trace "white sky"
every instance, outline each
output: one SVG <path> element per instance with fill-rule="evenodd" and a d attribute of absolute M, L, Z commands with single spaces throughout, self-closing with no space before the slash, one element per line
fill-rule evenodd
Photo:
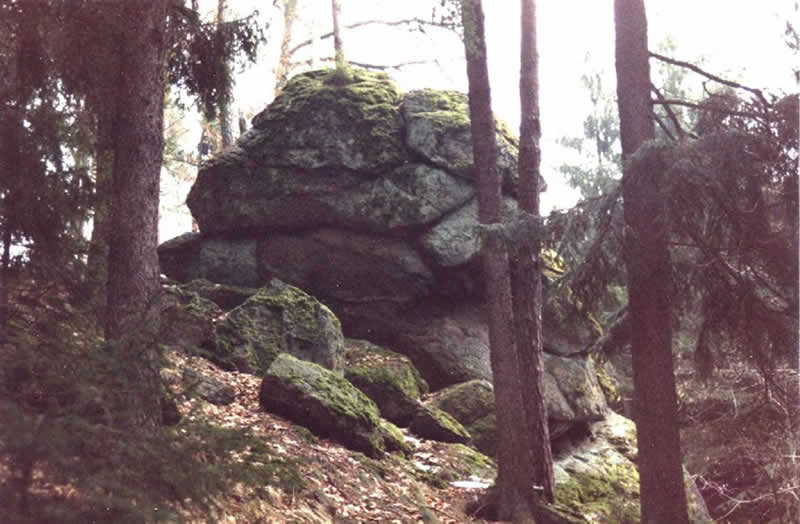
<path fill-rule="evenodd" d="M 791 70 L 792 57 L 781 36 L 787 19 L 795 16 L 792 0 L 648 0 L 647 5 L 650 49 L 669 36 L 677 46 L 674 57 L 700 64 L 709 71 L 751 86 L 787 91 L 796 90 Z M 539 0 L 538 5 L 543 172 L 549 187 L 543 198 L 543 214 L 552 208 L 572 206 L 577 194 L 565 185 L 557 170 L 566 153 L 555 142 L 562 136 L 582 136 L 583 121 L 590 108 L 579 78 L 588 69 L 605 72 L 608 88 L 613 90 L 614 51 L 613 0 Z M 466 77 L 462 46 L 454 34 L 430 29 L 425 36 L 399 28 L 372 26 L 345 33 L 345 50 L 349 60 L 386 65 L 436 57 L 439 65 L 411 66 L 402 71 L 389 71 L 403 89 L 430 87 L 466 90 Z M 484 0 L 493 104 L 496 114 L 516 129 L 519 121 L 519 2 L 515 0 Z M 271 100 L 275 61 L 282 29 L 282 15 L 272 7 L 272 0 L 227 0 L 231 12 L 241 16 L 259 8 L 263 20 L 270 19 L 269 39 L 259 63 L 237 77 L 233 114 L 258 112 Z M 438 0 L 341 0 L 343 24 L 372 19 L 394 20 L 414 16 L 427 19 Z M 299 0 L 304 12 L 317 12 L 319 33 L 330 31 L 330 0 Z M 187 217 L 164 217 L 162 241 L 188 229 Z M 295 24 L 295 42 L 308 37 L 308 20 Z M 327 39 L 317 46 L 321 55 L 332 55 L 332 39 Z M 201 4 L 212 17 L 217 0 L 202 0 Z M 192 124 L 189 143 L 196 145 L 200 130 Z"/>

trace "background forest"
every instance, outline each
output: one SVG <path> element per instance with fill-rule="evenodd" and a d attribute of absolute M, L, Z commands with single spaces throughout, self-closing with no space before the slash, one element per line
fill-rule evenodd
<path fill-rule="evenodd" d="M 194 516 L 207 514 L 233 486 L 299 485 L 289 464 L 268 458 L 269 471 L 226 459 L 253 447 L 246 430 L 224 429 L 195 419 L 191 431 L 162 426 L 170 411 L 159 382 L 159 350 L 154 338 L 160 289 L 157 243 L 195 228 L 183 202 L 202 162 L 227 149 L 252 126 L 250 119 L 276 97 L 294 74 L 331 67 L 345 76 L 358 69 L 385 71 L 403 88 L 442 87 L 470 90 L 470 109 L 475 110 L 474 70 L 465 76 L 475 28 L 466 22 L 475 0 L 417 0 L 400 9 L 391 2 L 306 0 L 110 2 L 91 0 L 0 0 L 0 501 L 0 512 L 15 522 L 151 521 L 174 518 L 171 508 L 193 506 Z M 671 305 L 661 319 L 669 331 L 667 367 L 653 372 L 674 390 L 675 420 L 665 421 L 680 437 L 682 460 L 718 522 L 793 522 L 800 508 L 800 384 L 798 244 L 798 95 L 800 40 L 796 26 L 798 2 L 783 2 L 766 24 L 741 27 L 743 41 L 770 41 L 757 61 L 777 72 L 768 76 L 755 65 L 739 69 L 664 32 L 660 1 L 646 3 L 652 30 L 643 56 L 650 69 L 643 89 L 651 135 L 645 146 L 630 148 L 620 116 L 627 88 L 620 85 L 620 54 L 614 64 L 613 2 L 601 2 L 608 24 L 585 30 L 548 22 L 561 13 L 543 1 L 533 23 L 539 30 L 535 110 L 519 109 L 519 33 L 514 33 L 510 61 L 498 33 L 525 14 L 485 1 L 488 71 L 495 113 L 516 130 L 532 111 L 542 118 L 534 164 L 549 188 L 528 212 L 537 217 L 535 253 L 544 252 L 542 269 L 552 277 L 545 292 L 569 296 L 578 316 L 591 319 L 602 334 L 586 352 L 596 357 L 612 383 L 612 409 L 636 419 L 636 350 L 641 341 L 645 316 L 629 303 L 637 263 L 653 262 L 651 250 L 632 250 L 632 209 L 655 218 L 649 224 L 668 261 L 652 289 L 662 285 Z M 633 184 L 635 168 L 656 163 L 662 176 L 650 186 Z M 568 68 L 574 76 L 558 101 L 559 86 L 546 75 Z M 618 1 L 617 46 L 623 39 L 619 17 L 641 3 Z M 719 2 L 719 11 L 738 9 L 738 3 Z M 553 39 L 561 33 L 565 42 L 560 56 Z M 528 285 L 514 276 L 512 248 L 512 286 Z M 578 125 L 556 124 L 560 115 Z"/>

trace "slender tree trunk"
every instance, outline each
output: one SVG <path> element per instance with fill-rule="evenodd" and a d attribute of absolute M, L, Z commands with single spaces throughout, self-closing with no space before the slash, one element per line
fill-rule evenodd
<path fill-rule="evenodd" d="M 292 36 L 293 28 L 297 13 L 297 0 L 284 0 L 284 25 L 276 74 L 275 87 L 275 96 L 277 96 L 285 85 L 288 80 L 291 67 L 290 61 L 291 61 L 290 45 Z"/>
<path fill-rule="evenodd" d="M 0 264 L 0 344 L 6 343 L 8 335 L 8 331 L 10 307 L 10 248 L 12 237 L 10 228 L 6 227 L 3 232 L 2 239 L 3 244 L 2 253 Z"/>
<path fill-rule="evenodd" d="M 218 110 L 221 140 L 221 148 L 225 149 L 231 146 L 233 142 L 232 122 L 230 108 L 231 74 L 229 61 L 220 58 L 218 66 L 220 77 L 219 85 L 223 88 L 220 97 Z M 225 43 L 225 37 L 223 33 L 224 16 L 226 0 L 218 0 L 217 19 L 217 44 L 222 48 Z"/>
<path fill-rule="evenodd" d="M 632 156 L 643 143 L 655 136 L 652 116 L 647 41 L 647 21 L 643 0 L 615 0 L 617 88 L 623 159 L 623 190 L 625 227 L 624 256 L 627 270 L 634 387 L 635 419 L 637 430 L 642 522 L 646 524 L 688 523 L 688 516 L 677 420 L 677 405 L 671 344 L 671 266 L 668 248 L 668 229 L 663 194 L 663 167 L 659 161 L 633 161 Z"/>
<path fill-rule="evenodd" d="M 110 225 L 110 213 L 113 185 L 114 145 L 114 128 L 113 124 L 114 112 L 99 111 L 98 115 L 95 160 L 95 195 L 93 225 L 89 248 L 87 263 L 86 287 L 89 308 L 101 326 L 105 324 L 105 307 L 107 299 L 106 290 L 108 275 L 107 267 L 109 247 Z"/>
<path fill-rule="evenodd" d="M 340 25 L 341 7 L 340 0 L 331 0 L 334 41 L 335 60 L 336 68 L 342 70 L 346 67 L 342 33 Z"/>
<path fill-rule="evenodd" d="M 124 3 L 122 11 L 126 28 L 121 42 L 120 69 L 113 178 L 113 199 L 108 270 L 108 300 L 106 312 L 106 338 L 125 347 L 130 361 L 130 385 L 137 385 L 121 401 L 128 416 L 121 424 L 150 429 L 158 424 L 160 400 L 156 345 L 141 334 L 158 327 L 158 312 L 153 303 L 158 287 L 158 259 L 157 255 L 159 186 L 163 149 L 163 120 L 165 77 L 166 23 L 168 0 L 132 0 Z"/>
<path fill-rule="evenodd" d="M 511 277 L 517 350 L 520 366 L 522 392 L 529 428 L 534 467 L 535 485 L 540 486 L 543 499 L 553 503 L 553 467 L 543 383 L 544 371 L 542 341 L 542 275 L 539 255 L 541 247 L 538 227 L 534 235 L 518 239 L 509 247 Z M 519 163 L 519 204 L 529 220 L 539 220 L 539 200 L 540 156 L 539 141 L 541 137 L 538 95 L 538 58 L 536 32 L 536 11 L 535 0 L 521 0 L 521 65 L 520 88 L 521 114 Z"/>
<path fill-rule="evenodd" d="M 534 497 L 532 489 L 534 479 L 527 427 L 520 389 L 520 379 L 513 331 L 509 324 L 513 317 L 507 254 L 502 235 L 486 234 L 481 254 L 488 304 L 490 351 L 493 376 L 498 434 L 497 450 L 498 474 L 495 486 L 497 491 L 499 518 L 526 521 L 532 520 Z M 485 226 L 498 226 L 502 221 L 501 181 L 496 162 L 495 125 L 491 107 L 482 6 L 480 0 L 462 0 L 461 4 L 468 78 L 473 155 L 476 172 L 480 223 Z"/>

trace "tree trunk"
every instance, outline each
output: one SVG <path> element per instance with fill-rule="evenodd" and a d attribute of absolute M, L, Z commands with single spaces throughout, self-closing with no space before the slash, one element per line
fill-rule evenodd
<path fill-rule="evenodd" d="M 511 288 L 513 297 L 514 324 L 520 369 L 523 400 L 529 425 L 529 435 L 534 467 L 534 483 L 540 487 L 543 498 L 549 502 L 553 502 L 553 468 L 543 382 L 544 373 L 542 339 L 542 274 L 539 255 L 541 244 L 537 227 L 536 234 L 518 239 L 510 245 Z M 539 220 L 539 200 L 540 156 L 539 141 L 541 137 L 538 95 L 538 62 L 535 0 L 521 0 L 521 65 L 520 88 L 521 114 L 519 162 L 519 204 L 529 220 Z"/>
<path fill-rule="evenodd" d="M 486 234 L 481 253 L 488 305 L 490 351 L 495 397 L 497 428 L 497 451 L 498 475 L 495 486 L 498 497 L 498 519 L 523 521 L 531 520 L 534 502 L 532 461 L 522 400 L 514 335 L 509 323 L 513 317 L 507 254 L 503 239 L 498 235 Z M 491 107 L 482 6 L 480 0 L 462 0 L 461 4 L 469 90 L 469 102 L 474 163 L 476 171 L 480 224 L 485 225 L 499 225 L 502 220 L 501 180 L 496 163 L 495 125 Z"/>
<path fill-rule="evenodd" d="M 334 41 L 335 60 L 336 68 L 340 70 L 344 69 L 346 65 L 343 44 L 342 32 L 340 26 L 339 20 L 341 15 L 341 7 L 340 0 L 331 0 Z"/>
<path fill-rule="evenodd" d="M 218 65 L 220 78 L 217 83 L 220 88 L 219 112 L 219 120 L 221 140 L 221 148 L 225 149 L 231 146 L 233 142 L 232 122 L 230 108 L 231 75 L 230 66 L 227 60 L 219 56 L 219 61 Z M 217 19 L 217 43 L 221 50 L 225 43 L 225 37 L 223 33 L 224 16 L 225 8 L 225 0 L 218 0 Z"/>
<path fill-rule="evenodd" d="M 634 386 L 635 418 L 637 429 L 642 523 L 646 524 L 687 523 L 688 519 L 677 419 L 677 405 L 671 345 L 671 266 L 668 248 L 668 232 L 662 185 L 664 172 L 658 161 L 631 162 L 633 153 L 655 135 L 652 117 L 647 41 L 647 23 L 643 0 L 615 0 L 617 90 L 624 166 L 623 187 L 625 231 L 624 253 L 627 272 Z"/>
<path fill-rule="evenodd" d="M 8 330 L 10 307 L 10 293 L 9 289 L 10 283 L 10 248 L 12 237 L 10 228 L 6 227 L 3 232 L 2 239 L 3 244 L 2 253 L 0 264 L 0 344 L 5 343 L 8 337 Z"/>
<path fill-rule="evenodd" d="M 156 358 L 157 352 L 155 342 L 146 338 L 158 325 L 158 311 L 153 303 L 158 287 L 158 259 L 157 255 L 159 186 L 163 149 L 163 112 L 165 81 L 166 18 L 169 0 L 146 1 L 141 0 L 125 2 L 122 12 L 126 24 L 120 47 L 120 74 L 118 87 L 113 180 L 113 198 L 108 268 L 108 299 L 106 313 L 106 339 L 125 350 L 124 356 L 130 359 L 129 393 L 121 393 L 120 408 L 125 410 L 126 418 L 121 424 L 145 429 L 154 427 L 159 421 L 159 382 Z"/>
<path fill-rule="evenodd" d="M 291 67 L 290 63 L 291 59 L 290 46 L 293 28 L 297 13 L 297 0 L 284 0 L 284 25 L 276 74 L 274 95 L 277 96 L 285 85 L 288 80 Z"/>
<path fill-rule="evenodd" d="M 109 247 L 110 227 L 110 213 L 113 185 L 114 147 L 114 128 L 113 124 L 114 112 L 98 111 L 98 115 L 95 158 L 96 171 L 95 176 L 95 193 L 93 227 L 90 242 L 87 262 L 86 291 L 88 305 L 101 327 L 105 322 L 105 307 L 107 299 L 106 293 L 108 274 L 107 267 Z"/>

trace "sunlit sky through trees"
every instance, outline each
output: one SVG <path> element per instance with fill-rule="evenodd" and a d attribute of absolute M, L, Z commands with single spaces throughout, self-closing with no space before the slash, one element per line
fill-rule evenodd
<path fill-rule="evenodd" d="M 647 0 L 650 50 L 663 50 L 668 41 L 674 46 L 673 57 L 698 64 L 706 70 L 750 86 L 785 92 L 796 90 L 792 71 L 793 57 L 783 38 L 786 22 L 797 18 L 793 0 Z M 578 193 L 565 185 L 558 168 L 571 153 L 557 144 L 558 138 L 583 136 L 583 121 L 592 107 L 580 76 L 599 72 L 606 92 L 614 94 L 614 47 L 613 0 L 539 0 L 538 6 L 543 172 L 549 188 L 542 198 L 543 212 L 573 205 Z M 429 87 L 467 90 L 462 44 L 453 32 L 429 27 L 423 35 L 404 26 L 390 27 L 372 24 L 345 33 L 345 53 L 351 61 L 387 66 L 411 62 L 425 62 L 387 71 L 403 89 Z M 493 104 L 497 115 L 515 129 L 519 121 L 519 2 L 515 0 L 484 0 Z M 228 18 L 241 17 L 258 8 L 260 19 L 269 23 L 267 44 L 263 47 L 258 63 L 237 74 L 232 114 L 252 116 L 272 101 L 274 74 L 284 17 L 271 0 L 228 0 Z M 341 0 L 343 25 L 369 20 L 397 20 L 414 17 L 429 19 L 437 0 Z M 299 0 L 299 21 L 294 25 L 293 45 L 309 37 L 312 12 L 319 35 L 331 31 L 330 0 Z M 162 241 L 187 230 L 191 222 L 185 216 L 164 216 L 161 234 Z M 199 125 L 190 121 L 183 142 L 188 150 L 196 146 L 200 132 Z M 199 5 L 209 21 L 214 19 L 217 0 L 202 0 Z M 317 43 L 317 57 L 333 56 L 332 38 Z M 689 74 L 688 85 L 700 95 L 702 87 L 698 79 Z M 173 188 L 165 198 L 184 198 L 187 187 L 177 190 Z M 308 45 L 294 60 L 308 58 Z"/>

